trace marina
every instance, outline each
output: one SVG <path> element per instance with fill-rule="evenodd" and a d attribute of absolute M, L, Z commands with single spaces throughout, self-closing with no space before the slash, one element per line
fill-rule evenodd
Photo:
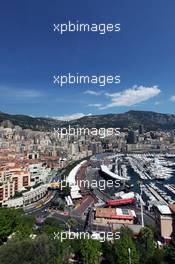
<path fill-rule="evenodd" d="M 104 160 L 102 162 L 107 164 L 106 159 L 110 160 L 111 158 L 111 163 L 105 167 L 107 173 L 112 176 L 117 175 L 119 179 L 123 182 L 125 187 L 128 186 L 135 194 L 140 194 L 142 190 L 142 196 L 144 204 L 150 209 L 155 203 L 160 203 L 165 205 L 174 203 L 175 199 L 175 186 L 174 182 L 175 172 L 175 159 L 174 155 L 162 154 L 131 154 L 123 155 L 117 154 L 116 156 L 114 155 L 104 156 Z M 115 194 L 111 192 L 111 196 L 118 196 L 115 189 Z M 121 190 L 118 190 L 120 194 Z"/>

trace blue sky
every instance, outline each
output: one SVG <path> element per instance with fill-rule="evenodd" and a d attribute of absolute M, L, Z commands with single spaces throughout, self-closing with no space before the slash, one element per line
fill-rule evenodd
<path fill-rule="evenodd" d="M 103 0 L 73 1 L 69 0 L 32 0 L 28 1 L 18 0 L 8 0 L 0 2 L 0 111 L 16 114 L 26 114 L 36 116 L 47 116 L 64 118 L 91 114 L 120 113 L 131 109 L 140 110 L 148 110 L 169 113 L 174 113 L 175 99 L 175 18 L 174 14 L 175 6 L 175 0 L 148 0 L 144 1 L 136 0 L 113 0 L 109 1 Z M 92 75 L 121 75 L 121 84 L 109 84 L 104 87 L 97 85 L 66 85 L 62 87 L 53 85 L 53 75 L 63 75 L 69 72 L 73 74 Z M 70 21 L 75 23 L 78 19 L 81 23 L 107 23 L 121 23 L 121 32 L 112 32 L 102 35 L 95 32 L 68 32 L 61 36 L 53 31 L 53 24 L 66 23 Z"/>

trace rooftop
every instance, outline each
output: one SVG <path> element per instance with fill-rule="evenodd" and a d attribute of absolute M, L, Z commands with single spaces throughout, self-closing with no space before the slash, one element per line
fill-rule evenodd
<path fill-rule="evenodd" d="M 108 218 L 110 219 L 115 218 L 132 219 L 133 219 L 134 216 L 135 218 L 135 212 L 133 210 L 120 208 L 96 208 L 96 217 L 99 218 Z"/>
<path fill-rule="evenodd" d="M 158 204 L 160 205 L 156 205 L 157 208 L 161 214 L 171 215 L 172 213 L 168 205 L 162 205 Z"/>

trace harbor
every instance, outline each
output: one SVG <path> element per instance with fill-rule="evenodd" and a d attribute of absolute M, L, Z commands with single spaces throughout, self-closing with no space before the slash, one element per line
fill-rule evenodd
<path fill-rule="evenodd" d="M 155 203 L 168 204 L 173 204 L 175 200 L 175 186 L 174 182 L 175 172 L 175 156 L 171 154 L 151 154 L 128 154 L 105 155 L 97 156 L 97 160 L 101 160 L 102 163 L 106 163 L 108 164 L 105 168 L 107 173 L 107 168 L 110 175 L 123 181 L 123 185 L 122 186 L 124 190 L 128 192 L 130 190 L 139 195 L 142 191 L 142 198 L 144 203 L 146 207 L 150 210 Z M 111 196 L 115 196 L 116 189 L 110 191 Z M 122 188 L 117 190 L 120 192 Z"/>

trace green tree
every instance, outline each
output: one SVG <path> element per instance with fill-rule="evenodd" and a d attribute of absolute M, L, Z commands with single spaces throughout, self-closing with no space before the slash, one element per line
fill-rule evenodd
<path fill-rule="evenodd" d="M 81 257 L 80 257 L 83 261 L 84 264 L 99 264 L 100 262 L 101 249 L 101 245 L 99 241 L 94 240 L 90 239 L 82 239 L 80 242 L 80 251 Z"/>
<path fill-rule="evenodd" d="M 17 221 L 18 217 L 22 214 L 22 211 L 20 210 L 5 208 L 0 208 L 0 237 L 1 241 L 5 241 L 9 235 L 13 233 L 14 232 L 17 225 Z"/>
<path fill-rule="evenodd" d="M 70 218 L 67 222 L 67 224 L 71 227 L 75 227 L 78 223 L 76 219 L 74 218 Z"/>
<path fill-rule="evenodd" d="M 164 246 L 165 260 L 168 262 L 166 263 L 173 264 L 175 263 L 175 234 L 173 234 L 172 240 L 170 244 L 168 245 L 166 245 Z"/>
<path fill-rule="evenodd" d="M 68 249 L 67 242 L 54 241 L 47 236 L 46 235 L 42 235 L 34 239 L 14 240 L 10 241 L 6 244 L 0 247 L 0 263 L 3 264 L 20 264 L 18 263 L 25 264 L 67 264 L 70 256 Z"/>
<path fill-rule="evenodd" d="M 45 222 L 42 228 L 41 232 L 44 233 L 45 233 L 52 238 L 54 237 L 54 233 L 60 232 L 61 231 L 60 224 L 60 220 L 57 219 L 53 217 L 48 217 Z"/>
<path fill-rule="evenodd" d="M 120 230 L 121 237 L 120 239 L 115 241 L 114 246 L 114 250 L 117 258 L 116 263 L 119 264 L 126 264 L 130 263 L 135 264 L 139 264 L 139 254 L 136 247 L 135 243 L 132 237 L 132 233 L 129 228 L 122 227 Z"/>
<path fill-rule="evenodd" d="M 1 246 L 0 251 L 0 263 L 4 264 L 9 263 L 14 264 L 21 263 L 25 264 L 30 263 L 36 264 L 38 260 L 38 263 L 46 263 L 47 259 L 49 262 L 50 251 L 52 251 L 49 246 L 48 243 L 47 239 L 43 236 L 41 241 L 41 238 L 36 240 L 28 240 L 18 241 L 12 240 L 5 245 Z"/>
<path fill-rule="evenodd" d="M 145 227 L 140 230 L 140 231 L 138 239 L 138 247 L 142 261 L 142 263 L 150 263 L 155 253 L 155 248 L 156 250 L 155 244 L 153 231 L 150 228 L 146 227 Z"/>
<path fill-rule="evenodd" d="M 116 264 L 117 255 L 114 247 L 115 247 L 113 243 L 106 241 L 103 243 L 102 244 L 102 249 L 104 260 L 105 258 L 105 263 L 108 264 Z"/>
<path fill-rule="evenodd" d="M 163 248 L 156 248 L 154 254 L 151 259 L 150 259 L 148 263 L 151 264 L 165 264 L 164 257 L 165 257 L 165 253 Z"/>
<path fill-rule="evenodd" d="M 15 234 L 15 238 L 19 239 L 21 240 L 25 238 L 29 238 L 30 236 L 31 234 L 32 236 L 33 231 L 33 227 L 35 223 L 35 218 L 32 216 L 21 215 L 17 217 L 16 223 Z"/>

